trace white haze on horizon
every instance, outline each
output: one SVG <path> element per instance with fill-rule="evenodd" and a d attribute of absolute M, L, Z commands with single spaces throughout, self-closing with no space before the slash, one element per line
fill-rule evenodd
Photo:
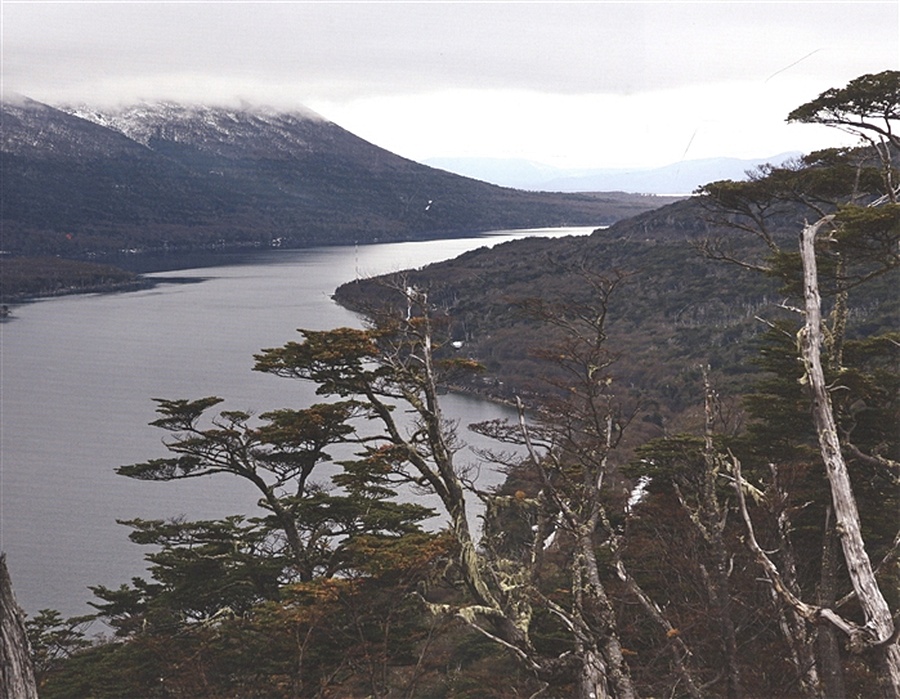
<path fill-rule="evenodd" d="M 0 87 L 52 105 L 82 104 L 97 108 L 163 100 L 229 106 L 243 103 L 293 111 L 309 109 L 379 146 L 415 160 L 442 157 L 520 158 L 564 168 L 640 168 L 711 157 L 757 158 L 786 151 L 806 151 L 848 142 L 840 132 L 822 127 L 784 124 L 785 116 L 795 107 L 864 73 L 897 68 L 900 57 L 900 4 L 881 0 L 774 2 L 640 2 L 104 2 L 0 1 Z"/>

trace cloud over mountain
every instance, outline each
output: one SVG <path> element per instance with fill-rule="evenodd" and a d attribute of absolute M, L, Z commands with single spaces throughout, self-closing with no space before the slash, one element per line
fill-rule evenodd
<path fill-rule="evenodd" d="M 55 108 L 31 100 L 3 103 L 2 143 L 4 248 L 14 253 L 92 256 L 124 250 L 173 250 L 222 246 L 298 246 L 432 238 L 500 228 L 569 225 L 600 225 L 658 205 L 641 198 L 571 194 L 538 194 L 499 187 L 422 165 L 384 150 L 309 111 L 203 106 L 168 103 L 142 104 L 111 110 L 82 107 Z"/>

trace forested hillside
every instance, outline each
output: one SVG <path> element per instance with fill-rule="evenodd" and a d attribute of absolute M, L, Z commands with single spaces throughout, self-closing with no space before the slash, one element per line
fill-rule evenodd
<path fill-rule="evenodd" d="M 660 427 L 679 429 L 684 411 L 696 403 L 700 367 L 707 364 L 719 377 L 721 388 L 737 393 L 746 389 L 758 370 L 753 361 L 768 327 L 758 316 L 776 319 L 791 315 L 776 305 L 786 297 L 782 282 L 773 276 L 711 258 L 703 253 L 704 243 L 729 233 L 711 214 L 702 198 L 694 198 L 596 231 L 588 238 L 528 239 L 474 251 L 420 270 L 344 284 L 334 295 L 339 302 L 362 313 L 389 298 L 395 288 L 413 285 L 428 290 L 430 302 L 448 317 L 454 356 L 470 358 L 486 366 L 484 374 L 459 378 L 458 387 L 507 402 L 517 396 L 529 400 L 550 390 L 548 368 L 539 351 L 555 335 L 543 316 L 589 305 L 596 294 L 591 279 L 599 277 L 618 280 L 605 320 L 608 348 L 622 358 L 614 371 L 619 390 L 646 397 L 654 406 L 649 420 Z M 886 332 L 900 326 L 900 311 L 894 291 L 898 280 L 892 275 L 879 278 L 860 290 L 849 331 L 855 336 Z M 754 259 L 760 256 L 759 246 L 732 235 L 732 252 Z M 779 221 L 774 232 L 781 245 L 790 246 L 797 234 L 787 221 Z"/>
<path fill-rule="evenodd" d="M 323 403 L 258 415 L 220 410 L 218 397 L 159 399 L 156 426 L 165 434 L 167 455 L 118 468 L 122 476 L 151 482 L 208 476 L 242 478 L 259 491 L 258 516 L 199 522 L 130 520 L 133 541 L 149 547 L 150 576 L 119 588 L 93 587 L 98 615 L 116 632 L 112 640 L 88 643 L 83 619 L 62 620 L 50 610 L 29 621 L 43 697 L 189 696 L 194 697 L 720 697 L 900 697 L 900 531 L 900 339 L 896 318 L 900 231 L 896 125 L 900 122 L 900 72 L 860 76 L 796 109 L 788 119 L 855 130 L 862 147 L 822 151 L 760 172 L 748 182 L 709 182 L 695 198 L 576 239 L 513 242 L 422 270 L 344 286 L 337 297 L 366 313 L 366 329 L 307 330 L 255 356 L 255 371 L 316 384 Z M 518 407 L 519 419 L 473 426 L 498 442 L 479 467 L 505 469 L 506 483 L 487 493 L 455 459 L 460 429 L 441 413 L 441 393 L 463 385 L 504 398 Z M 356 453 L 327 481 L 318 469 L 336 444 L 352 444 Z M 400 492 L 434 495 L 444 526 L 435 530 L 422 526 L 431 513 Z"/>

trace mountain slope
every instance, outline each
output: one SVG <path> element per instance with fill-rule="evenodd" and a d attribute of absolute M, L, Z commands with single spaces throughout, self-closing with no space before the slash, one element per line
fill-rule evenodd
<path fill-rule="evenodd" d="M 21 104 L 3 104 L 0 161 L 3 175 L 0 214 L 3 225 L 3 250 L 15 253 L 67 256 L 154 245 L 189 228 L 223 215 L 230 203 L 228 192 L 189 167 L 132 140 L 122 133 L 27 99 Z"/>
<path fill-rule="evenodd" d="M 75 257 L 107 255 L 123 250 L 180 250 L 220 246 L 290 246 L 433 238 L 495 228 L 603 224 L 659 206 L 659 200 L 621 195 L 539 194 L 501 188 L 415 163 L 362 140 L 333 123 L 307 112 L 284 113 L 254 108 L 231 109 L 170 104 L 140 105 L 111 112 L 79 108 L 56 109 L 24 98 L 2 104 L 2 192 L 3 250 L 18 254 L 47 254 Z"/>

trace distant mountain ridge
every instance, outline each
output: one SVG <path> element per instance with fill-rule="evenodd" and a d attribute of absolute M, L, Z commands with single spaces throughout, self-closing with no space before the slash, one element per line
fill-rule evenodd
<path fill-rule="evenodd" d="M 287 112 L 247 106 L 237 108 L 164 103 L 135 105 L 111 111 L 82 106 L 55 108 L 24 97 L 3 102 L 0 127 L 2 249 L 7 253 L 94 259 L 144 251 L 178 251 L 226 247 L 302 246 L 446 237 L 490 229 L 606 224 L 659 206 L 666 202 L 624 195 L 545 194 L 519 191 L 480 182 L 410 161 L 365 141 L 319 115 L 303 110 Z"/>
<path fill-rule="evenodd" d="M 709 182 L 726 179 L 745 180 L 745 173 L 765 163 L 779 164 L 792 157 L 800 155 L 799 151 L 757 159 L 717 158 L 686 160 L 657 168 L 635 169 L 565 169 L 521 159 L 463 158 L 429 158 L 427 164 L 495 184 L 532 191 L 580 192 L 600 191 L 620 191 L 632 193 L 666 195 L 688 195 L 698 187 Z"/>

